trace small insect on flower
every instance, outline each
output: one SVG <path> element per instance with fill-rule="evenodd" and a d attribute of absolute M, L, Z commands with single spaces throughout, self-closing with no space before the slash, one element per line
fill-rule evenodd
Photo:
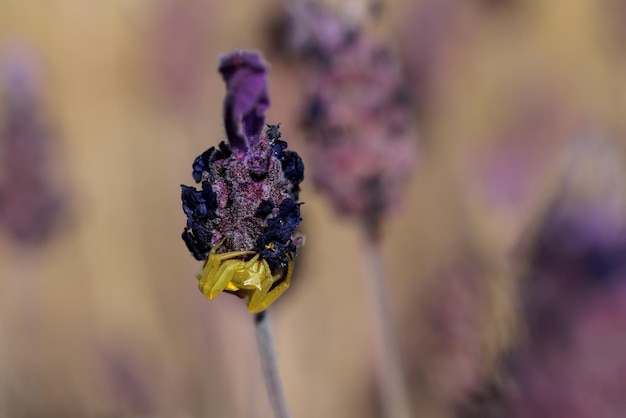
<path fill-rule="evenodd" d="M 253 313 L 259 313 L 268 308 L 290 285 L 297 248 L 303 240 L 294 232 L 300 221 L 299 185 L 303 178 L 303 164 L 297 153 L 286 150 L 288 144 L 280 139 L 279 125 L 268 125 L 265 133 L 265 111 L 269 106 L 269 98 L 267 94 L 266 65 L 257 53 L 237 51 L 222 58 L 219 70 L 226 83 L 227 91 L 224 103 L 224 120 L 228 143 L 221 142 L 217 148 L 213 147 L 197 157 L 193 164 L 193 179 L 202 186 L 201 190 L 183 185 L 181 196 L 188 223 L 181 236 L 196 259 L 206 260 L 203 270 L 197 275 L 200 291 L 211 300 L 223 291 L 247 299 L 247 309 Z"/>
<path fill-rule="evenodd" d="M 259 259 L 259 254 L 254 251 L 245 251 L 216 254 L 216 250 L 221 245 L 221 241 L 211 251 L 208 259 L 200 278 L 199 287 L 203 294 L 211 300 L 224 290 L 241 296 L 249 295 L 248 308 L 250 312 L 257 313 L 266 309 L 289 287 L 293 269 L 294 253 L 287 253 L 288 261 L 287 266 L 280 270 L 277 274 L 273 274 L 266 259 Z M 240 258 L 248 256 L 254 256 L 246 262 Z"/>

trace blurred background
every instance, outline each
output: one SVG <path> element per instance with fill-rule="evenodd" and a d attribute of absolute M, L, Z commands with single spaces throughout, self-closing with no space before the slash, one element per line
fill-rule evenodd
<path fill-rule="evenodd" d="M 216 70 L 219 55 L 240 48 L 261 50 L 271 65 L 269 123 L 281 123 L 283 137 L 306 161 L 310 157 L 299 120 L 306 80 L 295 61 L 275 46 L 286 4 L 273 0 L 156 0 L 150 1 L 0 0 L 0 417 L 270 417 L 258 360 L 252 319 L 237 297 L 221 297 L 210 303 L 198 291 L 194 275 L 200 268 L 179 237 L 185 222 L 178 186 L 191 183 L 191 164 L 197 155 L 225 138 L 221 116 L 224 85 Z M 383 251 L 389 293 L 416 417 L 626 417 L 626 337 L 626 268 L 626 210 L 624 162 L 626 125 L 626 8 L 620 0 L 398 0 L 375 3 L 333 0 L 325 3 L 351 20 L 374 14 L 363 29 L 390 46 L 407 76 L 418 138 L 419 162 L 398 210 L 383 225 Z M 301 230 L 307 240 L 298 257 L 292 288 L 272 307 L 273 331 L 287 395 L 294 417 L 381 417 L 371 352 L 371 327 L 362 276 L 367 273 L 359 224 L 336 214 L 305 173 Z"/>

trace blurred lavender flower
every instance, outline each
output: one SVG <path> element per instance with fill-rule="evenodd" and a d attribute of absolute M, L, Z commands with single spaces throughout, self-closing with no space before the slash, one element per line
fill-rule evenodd
<path fill-rule="evenodd" d="M 605 292 L 626 270 L 626 191 L 623 187 L 624 170 L 613 146 L 609 142 L 577 142 L 570 152 L 561 186 L 538 226 L 528 250 L 528 276 L 522 289 L 523 305 L 529 320 L 529 331 L 533 339 L 553 338 L 556 334 L 563 334 L 568 325 L 574 323 L 574 317 L 597 292 Z"/>
<path fill-rule="evenodd" d="M 58 222 L 62 207 L 62 198 L 54 188 L 50 178 L 50 167 L 49 155 L 50 135 L 43 123 L 33 67 L 26 59 L 15 57 L 7 62 L 4 73 L 4 104 L 0 124 L 0 155 L 2 159 L 0 175 L 0 221 L 8 232 L 16 241 L 26 244 L 34 244 L 46 240 Z"/>
<path fill-rule="evenodd" d="M 527 243 L 527 271 L 520 285 L 520 306 L 526 332 L 513 351 L 506 371 L 510 378 L 506 396 L 512 411 L 501 416 L 520 418 L 539 416 L 549 418 L 572 417 L 581 418 L 625 416 L 626 402 L 623 390 L 626 385 L 626 359 L 623 354 L 626 349 L 626 340 L 623 331 L 626 318 L 626 191 L 623 186 L 624 168 L 617 151 L 610 143 L 597 140 L 577 143 L 569 155 L 560 188 Z"/>
<path fill-rule="evenodd" d="M 415 139 L 411 127 L 410 97 L 400 70 L 389 49 L 371 39 L 351 20 L 343 20 L 318 4 L 307 1 L 290 2 L 286 34 L 290 48 L 305 61 L 307 96 L 304 107 L 303 120 L 311 150 L 309 163 L 313 165 L 313 179 L 317 187 L 327 194 L 340 214 L 359 220 L 365 236 L 365 260 L 369 265 L 366 277 L 370 292 L 376 358 L 375 363 L 377 377 L 383 382 L 380 386 L 383 415 L 401 417 L 411 417 L 412 401 L 407 389 L 388 305 L 380 250 L 381 226 L 383 220 L 397 205 L 403 194 L 415 162 Z"/>
<path fill-rule="evenodd" d="M 403 77 L 389 49 L 374 42 L 358 28 L 343 21 L 318 5 L 308 2 L 294 2 L 290 9 L 290 47 L 309 61 L 308 84 L 310 88 L 304 116 L 304 123 L 312 149 L 311 159 L 314 169 L 314 181 L 318 187 L 328 193 L 340 213 L 358 217 L 371 225 L 378 225 L 380 219 L 396 206 L 404 190 L 415 162 L 416 145 L 411 126 L 410 100 Z"/>
<path fill-rule="evenodd" d="M 303 178 L 304 165 L 296 152 L 286 150 L 288 144 L 280 139 L 279 125 L 269 125 L 265 131 L 265 112 L 269 105 L 266 76 L 267 66 L 257 53 L 239 50 L 221 58 L 219 70 L 226 84 L 227 91 L 224 103 L 224 121 L 228 143 L 222 141 L 217 148 L 213 146 L 196 158 L 193 164 L 193 179 L 202 186 L 200 190 L 182 185 L 182 201 L 187 220 L 182 236 L 188 248 L 197 260 L 206 260 L 211 249 L 224 239 L 218 252 L 253 251 L 259 254 L 261 259 L 266 260 L 272 271 L 286 267 L 289 262 L 289 254 L 295 254 L 297 246 L 302 243 L 302 237 L 293 234 L 301 220 L 298 199 L 299 185 Z"/>

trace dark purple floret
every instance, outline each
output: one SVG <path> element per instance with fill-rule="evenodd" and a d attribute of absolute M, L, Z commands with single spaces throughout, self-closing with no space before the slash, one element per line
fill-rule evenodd
<path fill-rule="evenodd" d="M 270 130 L 274 136 L 276 131 L 278 134 L 273 142 L 273 152 L 275 157 L 279 159 L 285 176 L 293 185 L 292 194 L 292 199 L 297 200 L 300 188 L 299 185 L 304 179 L 304 165 L 301 158 L 296 152 L 290 151 L 285 151 L 287 147 L 287 143 L 276 138 L 280 138 L 280 132 L 277 131 L 278 125 L 268 127 L 267 136 L 271 139 Z"/>
<path fill-rule="evenodd" d="M 207 182 L 202 182 L 202 198 L 205 202 L 207 207 L 207 216 L 209 219 L 213 219 L 217 216 L 215 211 L 218 207 L 217 194 L 213 190 L 211 184 Z"/>
<path fill-rule="evenodd" d="M 222 140 L 219 144 L 219 150 L 216 154 L 215 160 L 216 159 L 225 159 L 231 156 L 232 152 L 232 150 L 229 144 L 223 141 Z"/>
<path fill-rule="evenodd" d="M 211 147 L 206 151 L 195 159 L 193 165 L 192 164 L 193 171 L 192 175 L 196 183 L 201 183 L 203 172 L 207 170 L 212 161 L 222 160 L 228 158 L 233 153 L 230 147 L 225 141 L 221 141 L 217 150 L 215 147 Z"/>
<path fill-rule="evenodd" d="M 222 57 L 219 69 L 226 84 L 227 92 L 224 102 L 224 119 L 226 131 L 230 145 L 239 152 L 245 152 L 254 148 L 258 143 L 259 136 L 265 124 L 265 113 L 270 103 L 267 91 L 266 66 L 258 54 L 242 51 Z"/>
<path fill-rule="evenodd" d="M 194 220 L 215 219 L 217 216 L 215 211 L 217 208 L 217 196 L 213 191 L 211 186 L 207 181 L 202 183 L 203 188 L 201 192 L 192 187 L 181 185 L 181 194 L 183 210 L 188 217 L 188 224 Z"/>
<path fill-rule="evenodd" d="M 296 249 L 291 237 L 295 229 L 301 221 L 300 212 L 300 207 L 301 203 L 296 203 L 290 199 L 285 199 L 279 206 L 277 216 L 267 221 L 268 227 L 266 231 L 262 234 L 257 243 L 257 250 L 262 258 L 266 259 L 270 265 L 279 268 L 286 266 L 288 261 L 287 256 L 288 253 L 295 253 Z"/>
<path fill-rule="evenodd" d="M 196 183 L 200 183 L 202 179 L 202 174 L 208 166 L 210 162 L 211 155 L 215 152 L 215 148 L 213 146 L 195 159 L 192 168 L 193 172 L 192 173 L 193 178 Z"/>
<path fill-rule="evenodd" d="M 296 247 L 291 240 L 285 243 L 280 241 L 280 236 L 271 231 L 262 235 L 259 239 L 258 245 L 261 250 L 259 250 L 260 257 L 266 260 L 273 269 L 286 267 L 288 262 L 287 254 L 291 253 L 295 255 Z"/>
<path fill-rule="evenodd" d="M 192 221 L 189 227 L 184 228 L 182 235 L 182 237 L 189 250 L 197 260 L 204 260 L 209 252 L 211 248 L 209 244 L 211 242 L 212 236 L 211 232 L 200 222 Z"/>
<path fill-rule="evenodd" d="M 279 210 L 277 216 L 268 220 L 268 225 L 270 229 L 292 233 L 301 221 L 300 212 L 300 205 L 303 203 L 296 203 L 291 199 L 285 199 L 279 206 Z"/>
<path fill-rule="evenodd" d="M 301 203 L 296 203 L 290 199 L 286 199 L 280 204 L 277 217 L 268 220 L 268 229 L 260 237 L 257 244 L 257 249 L 262 258 L 266 259 L 270 265 L 279 268 L 286 266 L 288 261 L 287 256 L 288 253 L 295 253 L 296 248 L 291 238 L 294 230 L 299 224 L 301 220 L 300 213 L 300 207 Z"/>
<path fill-rule="evenodd" d="M 296 152 L 292 151 L 283 151 L 278 157 L 282 164 L 282 167 L 286 178 L 295 186 L 299 185 L 303 181 L 304 177 L 304 165 L 302 160 Z"/>
<path fill-rule="evenodd" d="M 263 200 L 259 205 L 259 206 L 254 216 L 264 219 L 271 213 L 275 206 L 273 202 L 270 200 Z"/>

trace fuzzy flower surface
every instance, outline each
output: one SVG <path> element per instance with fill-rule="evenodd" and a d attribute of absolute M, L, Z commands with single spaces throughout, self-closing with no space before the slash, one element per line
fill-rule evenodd
<path fill-rule="evenodd" d="M 181 236 L 196 260 L 206 260 L 212 248 L 221 242 L 218 253 L 253 251 L 274 270 L 286 267 L 289 261 L 289 254 L 294 254 L 302 238 L 294 233 L 301 220 L 298 200 L 299 186 L 304 176 L 304 167 L 301 159 L 296 152 L 287 150 L 287 143 L 282 140 L 278 125 L 265 125 L 265 113 L 270 103 L 267 88 L 267 65 L 257 53 L 238 50 L 221 58 L 219 70 L 226 85 L 226 95 L 224 101 L 224 123 L 228 141 L 223 141 L 216 147 L 211 147 L 194 160 L 192 176 L 198 186 L 181 186 L 182 207 L 187 217 L 187 223 Z"/>
<path fill-rule="evenodd" d="M 290 9 L 290 46 L 307 61 L 308 99 L 304 107 L 303 120 L 311 150 L 314 184 L 330 197 L 336 209 L 342 214 L 377 221 L 395 208 L 402 196 L 416 161 L 416 137 L 412 128 L 410 98 L 399 66 L 389 48 L 371 39 L 362 29 L 343 21 L 329 11 L 313 3 L 299 2 Z"/>

